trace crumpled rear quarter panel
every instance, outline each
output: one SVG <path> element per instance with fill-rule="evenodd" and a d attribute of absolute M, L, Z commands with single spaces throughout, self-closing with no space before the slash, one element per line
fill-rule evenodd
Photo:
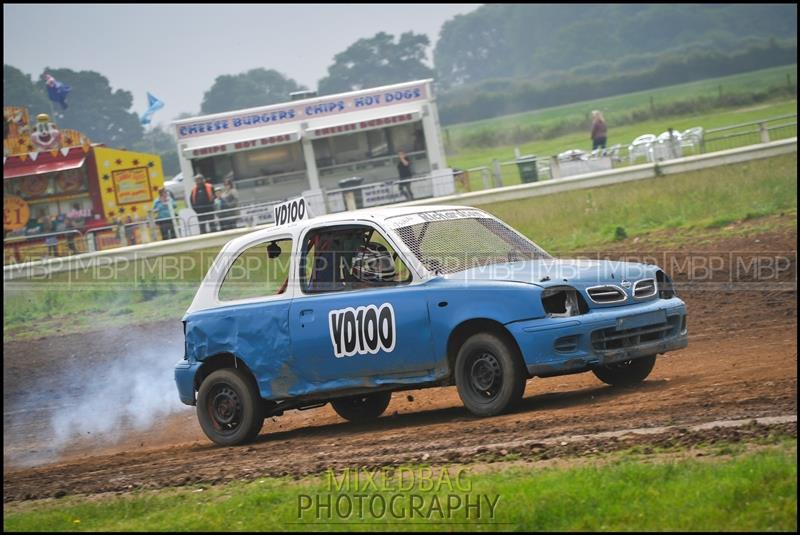
<path fill-rule="evenodd" d="M 289 315 L 290 298 L 266 306 L 262 303 L 239 305 L 198 312 L 186 316 L 186 353 L 190 360 L 202 361 L 221 353 L 229 353 L 244 361 L 256 377 L 262 397 L 267 398 L 284 397 L 302 376 L 293 366 L 289 328 Z"/>

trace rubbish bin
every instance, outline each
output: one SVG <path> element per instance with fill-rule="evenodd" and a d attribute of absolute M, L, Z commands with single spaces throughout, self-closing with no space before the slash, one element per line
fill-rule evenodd
<path fill-rule="evenodd" d="M 538 178 L 538 174 L 537 161 L 536 157 L 532 155 L 524 156 L 517 159 L 517 163 L 521 179 L 523 183 L 537 182 Z"/>
<path fill-rule="evenodd" d="M 351 210 L 363 207 L 362 189 L 351 189 L 343 192 L 344 201 L 348 210 Z M 352 178 L 343 179 L 338 181 L 338 186 L 341 188 L 354 188 L 362 185 L 364 181 L 364 177 L 350 177 Z"/>

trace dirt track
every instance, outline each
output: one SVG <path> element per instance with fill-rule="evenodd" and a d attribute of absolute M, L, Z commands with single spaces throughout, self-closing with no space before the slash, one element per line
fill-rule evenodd
<path fill-rule="evenodd" d="M 489 419 L 474 419 L 462 406 L 454 387 L 396 393 L 385 416 L 370 425 L 345 424 L 329 406 L 302 412 L 293 411 L 276 420 L 267 420 L 258 441 L 240 448 L 215 448 L 202 434 L 191 409 L 161 420 L 155 430 L 129 434 L 120 442 L 109 445 L 85 440 L 66 448 L 59 463 L 32 468 L 8 467 L 14 450 L 38 448 L 46 409 L 39 415 L 4 414 L 4 501 L 180 485 L 195 482 L 220 482 L 269 475 L 313 473 L 331 466 L 372 466 L 404 462 L 465 461 L 481 452 L 483 445 L 543 441 L 548 438 L 634 428 L 675 425 L 686 426 L 711 420 L 797 415 L 796 229 L 746 238 L 727 239 L 692 247 L 692 251 L 734 251 L 745 260 L 780 255 L 790 259 L 790 268 L 768 282 L 756 283 L 748 274 L 723 266 L 715 272 L 714 283 L 691 282 L 680 291 L 689 309 L 690 348 L 660 357 L 650 378 L 639 386 L 623 389 L 606 387 L 591 374 L 529 380 L 524 401 L 513 413 Z M 183 346 L 179 327 L 151 325 L 131 329 L 122 340 L 95 337 L 88 350 L 85 335 L 54 337 L 29 342 L 4 344 L 4 406 L 7 411 L 22 394 L 43 384 L 55 390 L 75 387 L 59 383 L 58 366 L 78 358 L 88 366 L 96 366 L 123 353 L 142 338 L 162 338 L 166 352 L 179 355 Z M 687 249 L 666 255 L 680 265 Z M 678 269 L 671 273 L 677 282 L 686 282 L 688 274 Z M 592 447 L 603 448 L 603 441 Z"/>

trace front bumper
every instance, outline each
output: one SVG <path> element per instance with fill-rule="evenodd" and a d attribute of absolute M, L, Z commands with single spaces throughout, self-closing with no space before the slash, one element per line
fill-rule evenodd
<path fill-rule="evenodd" d="M 530 375 L 545 377 L 578 372 L 613 363 L 684 348 L 688 345 L 687 315 L 684 303 L 677 298 L 655 300 L 632 305 L 591 310 L 588 314 L 564 318 L 549 318 L 510 323 L 506 326 L 517 341 Z"/>
<path fill-rule="evenodd" d="M 182 403 L 193 406 L 196 405 L 194 382 L 195 375 L 197 371 L 203 363 L 199 362 L 192 363 L 186 360 L 181 360 L 175 367 L 175 379 L 180 399 Z"/>

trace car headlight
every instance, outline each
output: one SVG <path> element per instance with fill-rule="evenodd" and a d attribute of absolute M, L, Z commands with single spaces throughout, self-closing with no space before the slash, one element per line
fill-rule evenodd
<path fill-rule="evenodd" d="M 672 281 L 668 275 L 661 270 L 656 271 L 656 278 L 658 290 L 658 294 L 659 298 L 665 299 L 669 299 L 675 297 L 677 295 L 674 289 Z"/>
<path fill-rule="evenodd" d="M 542 304 L 546 313 L 552 317 L 568 317 L 582 314 L 588 312 L 588 307 L 582 297 L 575 288 L 568 286 L 559 286 L 545 289 L 542 294 Z"/>

